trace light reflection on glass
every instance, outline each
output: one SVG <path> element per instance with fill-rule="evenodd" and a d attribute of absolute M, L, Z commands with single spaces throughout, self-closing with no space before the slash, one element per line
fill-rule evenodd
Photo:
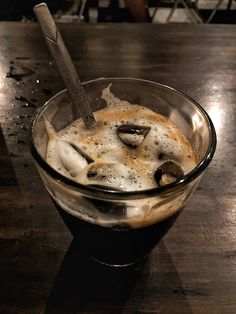
<path fill-rule="evenodd" d="M 194 114 L 192 118 L 193 127 L 193 131 L 194 131 L 199 128 L 199 127 L 202 123 L 202 122 L 198 114 Z"/>

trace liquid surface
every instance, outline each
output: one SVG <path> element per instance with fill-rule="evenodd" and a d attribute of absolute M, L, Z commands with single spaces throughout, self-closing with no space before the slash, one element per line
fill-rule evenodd
<path fill-rule="evenodd" d="M 168 118 L 156 113 L 145 107 L 138 105 L 132 105 L 115 97 L 108 86 L 102 93 L 102 98 L 107 102 L 107 107 L 93 113 L 98 124 L 94 130 L 87 130 L 80 118 L 64 129 L 56 133 L 49 122 L 45 121 L 49 139 L 47 149 L 47 161 L 55 170 L 77 182 L 88 185 L 104 186 L 110 189 L 125 191 L 134 191 L 152 188 L 172 182 L 180 176 L 189 172 L 196 166 L 195 156 L 189 142 L 181 132 Z"/>

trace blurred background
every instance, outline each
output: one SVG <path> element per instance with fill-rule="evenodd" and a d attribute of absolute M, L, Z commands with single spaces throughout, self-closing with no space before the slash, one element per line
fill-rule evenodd
<path fill-rule="evenodd" d="M 236 0 L 150 0 L 148 1 L 142 0 L 54 0 L 36 1 L 38 0 L 0 0 L 0 21 L 20 21 L 25 22 L 34 20 L 34 15 L 32 9 L 33 6 L 41 2 L 46 2 L 55 18 L 60 22 L 86 23 L 123 22 L 138 22 L 161 23 L 213 23 L 236 24 Z"/>

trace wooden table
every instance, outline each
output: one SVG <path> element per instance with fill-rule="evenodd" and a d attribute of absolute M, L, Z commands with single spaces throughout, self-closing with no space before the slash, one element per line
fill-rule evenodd
<path fill-rule="evenodd" d="M 37 24 L 25 23 L 0 23 L 0 119 L 1 123 L 0 142 L 0 313 L 136 313 L 154 313 L 205 314 L 236 313 L 236 205 L 235 201 L 236 167 L 236 26 L 210 25 L 131 25 L 125 24 L 103 25 L 60 25 L 61 32 L 83 81 L 103 76 L 126 76 L 143 78 L 160 82 L 178 88 L 193 97 L 207 110 L 215 125 L 218 137 L 218 147 L 214 159 L 191 200 L 172 229 L 144 263 L 131 269 L 112 269 L 100 266 L 86 259 L 72 240 L 71 236 L 54 207 L 36 171 L 27 146 L 27 130 L 30 118 L 37 107 L 43 104 L 46 99 L 64 87 L 57 71 L 51 60 Z"/>

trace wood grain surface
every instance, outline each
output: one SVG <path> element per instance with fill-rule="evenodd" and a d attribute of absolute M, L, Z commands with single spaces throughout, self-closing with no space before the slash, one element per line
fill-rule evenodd
<path fill-rule="evenodd" d="M 0 233 L 0 313 L 130 313 L 227 314 L 236 313 L 236 170 L 236 26 L 212 25 L 143 25 L 121 24 L 106 25 L 68 24 L 59 25 L 61 33 L 75 63 L 82 81 L 98 77 L 123 76 L 143 78 L 160 82 L 181 90 L 194 98 L 207 110 L 215 125 L 218 138 L 218 145 L 215 157 L 204 176 L 199 187 L 172 229 L 142 264 L 128 269 L 110 269 L 90 261 L 81 253 L 79 244 L 71 236 L 54 207 L 38 175 L 27 146 L 27 131 L 30 118 L 37 107 L 41 105 L 53 94 L 65 87 L 49 55 L 38 25 L 31 23 L 10 23 L 0 23 Z"/>

